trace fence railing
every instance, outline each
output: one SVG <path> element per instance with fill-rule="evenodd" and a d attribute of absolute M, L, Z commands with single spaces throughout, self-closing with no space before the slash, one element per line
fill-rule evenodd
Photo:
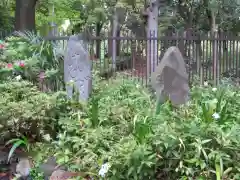
<path fill-rule="evenodd" d="M 11 35 L 12 35 L 12 32 L 14 31 L 10 30 L 3 30 L 5 31 L 1 30 L 0 31 L 0 39 L 2 40 Z"/>
<path fill-rule="evenodd" d="M 194 34 L 189 35 L 183 34 L 174 34 L 166 35 L 154 38 L 127 36 L 123 37 L 112 37 L 106 36 L 96 37 L 90 36 L 86 38 L 88 42 L 88 48 L 91 58 L 95 64 L 97 64 L 100 71 L 107 76 L 107 72 L 111 66 L 113 51 L 113 41 L 117 42 L 115 52 L 116 56 L 117 70 L 128 76 L 134 76 L 143 82 L 147 82 L 147 56 L 151 56 L 153 50 L 157 50 L 157 59 L 154 59 L 155 63 L 153 63 L 157 66 L 167 48 L 171 46 L 178 46 L 184 57 L 189 75 L 189 80 L 192 81 L 195 75 L 200 77 L 201 81 L 209 81 L 223 78 L 223 77 L 236 79 L 237 81 L 240 76 L 240 37 L 229 33 L 221 33 L 200 35 Z M 64 46 L 66 46 L 69 36 L 62 37 L 48 37 L 47 40 L 64 41 Z M 155 41 L 157 47 L 153 47 L 151 51 L 147 50 L 147 41 Z"/>
<path fill-rule="evenodd" d="M 113 56 L 115 56 L 116 64 L 117 65 L 116 70 L 122 73 L 128 77 L 135 77 L 143 83 L 148 83 L 148 68 L 151 68 L 147 62 L 148 57 L 154 53 L 158 55 L 153 58 L 154 66 L 157 66 L 165 52 L 170 46 L 178 46 L 184 58 L 189 76 L 189 81 L 193 80 L 194 76 L 200 77 L 201 81 L 216 81 L 224 77 L 233 79 L 238 81 L 240 77 L 240 36 L 237 35 L 230 32 L 213 33 L 185 32 L 170 32 L 163 34 L 159 34 L 158 38 L 137 37 L 133 33 L 121 34 L 121 37 L 113 37 L 103 34 L 98 37 L 86 35 L 85 40 L 87 41 L 89 54 L 94 65 L 93 67 L 97 69 L 101 72 L 101 75 L 107 78 L 113 73 L 111 69 Z M 64 48 L 66 47 L 69 36 L 63 36 L 61 37 L 46 37 L 46 40 L 58 42 Z M 12 34 L 9 32 L 0 33 L 2 38 Z M 148 42 L 155 42 L 149 51 L 147 47 Z M 113 49 L 113 41 L 115 45 Z"/>

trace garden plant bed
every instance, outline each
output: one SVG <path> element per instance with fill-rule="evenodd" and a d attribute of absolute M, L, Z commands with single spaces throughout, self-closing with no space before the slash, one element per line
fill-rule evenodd
<path fill-rule="evenodd" d="M 52 175 L 59 166 L 63 175 L 74 175 L 75 179 L 79 177 L 112 180 L 145 180 L 149 179 L 180 180 L 187 180 L 194 179 L 201 180 L 218 179 L 236 180 L 240 179 L 240 165 L 239 161 L 240 153 L 240 94 L 239 87 L 226 82 L 214 87 L 207 83 L 203 86 L 199 85 L 198 81 L 191 83 L 190 100 L 176 109 L 169 100 L 161 104 L 146 87 L 130 78 L 123 81 L 124 75 L 120 73 L 109 81 L 103 81 L 99 75 L 94 73 L 92 79 L 93 86 L 90 97 L 84 102 L 80 101 L 78 97 L 74 94 L 72 98 L 68 98 L 64 89 L 55 89 L 47 93 L 40 91 L 38 87 L 39 74 L 44 71 L 46 82 L 60 87 L 63 77 L 63 72 L 61 68 L 62 56 L 55 56 L 55 49 L 60 49 L 49 42 L 38 39 L 37 44 L 29 37 L 11 37 L 0 58 L 4 71 L 0 71 L 0 129 L 2 138 L 12 139 L 17 137 L 23 140 L 23 135 L 26 135 L 26 144 L 14 152 L 18 155 L 32 153 L 33 166 L 30 167 L 30 176 L 35 180 L 41 180 Z M 146 65 L 139 61 L 135 66 L 136 72 L 124 70 L 130 76 L 137 76 L 144 77 L 146 73 Z M 5 162 L 14 143 L 8 146 L 0 145 L 0 158 Z M 6 175 L 10 173 L 14 163 L 20 164 L 12 160 L 12 164 L 2 163 L 7 172 L 2 172 L 0 175 Z M 49 157 L 54 157 L 54 163 L 48 164 Z M 20 58 L 25 65 L 19 68 Z M 14 72 L 22 72 L 21 77 Z M 37 141 L 32 141 L 32 137 L 36 137 Z M 38 38 L 33 34 L 34 40 Z M 12 63 L 11 67 L 5 66 Z M 7 76 L 1 76 L 2 72 Z"/>

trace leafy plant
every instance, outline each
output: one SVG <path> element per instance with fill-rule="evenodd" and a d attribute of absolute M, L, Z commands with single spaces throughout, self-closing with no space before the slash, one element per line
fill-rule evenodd
<path fill-rule="evenodd" d="M 64 53 L 63 48 L 60 43 L 48 41 L 45 40 L 41 37 L 31 32 L 15 32 L 14 36 L 8 37 L 6 41 L 6 46 L 1 57 L 2 61 L 9 63 L 13 63 L 13 64 L 17 61 L 22 60 L 25 64 L 24 75 L 26 80 L 30 80 L 38 84 L 39 82 L 39 75 L 44 72 L 44 85 L 49 86 L 51 90 L 59 90 L 63 88 L 63 57 Z"/>
<path fill-rule="evenodd" d="M 239 102 L 240 96 L 234 87 L 220 86 L 213 91 L 212 87 L 199 87 L 193 86 L 191 94 L 192 98 L 188 105 L 177 108 L 171 108 L 171 103 L 167 102 L 161 105 L 161 111 L 156 114 L 156 107 L 155 100 L 150 98 L 151 96 L 144 88 L 130 80 L 123 81 L 119 78 L 110 83 L 103 81 L 95 81 L 95 88 L 92 96 L 97 98 L 90 99 L 89 106 L 87 105 L 83 108 L 78 109 L 77 114 L 72 113 L 72 116 L 64 118 L 59 121 L 64 132 L 60 133 L 58 141 L 55 142 L 57 151 L 56 154 L 60 162 L 66 162 L 70 169 L 83 171 L 97 174 L 101 166 L 104 162 L 108 162 L 111 166 L 105 178 L 113 180 L 118 179 L 192 179 L 210 179 L 225 178 L 229 179 L 239 176 L 239 162 L 232 159 L 238 159 L 240 144 L 240 137 L 238 132 L 240 129 L 238 117 L 239 115 Z M 221 118 L 216 120 L 212 117 L 215 112 L 219 113 Z M 77 157 L 73 162 L 71 157 Z"/>
<path fill-rule="evenodd" d="M 46 94 L 38 90 L 36 86 L 29 82 L 25 81 L 11 81 L 0 84 L 1 97 L 0 98 L 0 121 L 1 137 L 3 141 L 4 141 L 24 135 L 28 138 L 38 140 L 36 141 L 42 140 L 45 134 L 49 134 L 54 138 L 56 135 L 58 120 L 63 112 L 68 113 L 67 108 L 67 101 L 66 94 L 62 92 L 55 93 L 51 94 Z"/>
<path fill-rule="evenodd" d="M 6 145 L 13 144 L 9 152 L 8 159 L 8 163 L 9 161 L 12 156 L 14 152 L 18 147 L 22 146 L 23 145 L 26 149 L 28 153 L 30 149 L 30 144 L 28 140 L 25 136 L 21 136 L 21 138 L 16 138 L 9 140 L 6 144 Z"/>
<path fill-rule="evenodd" d="M 29 123 L 40 128 L 36 131 L 31 129 L 31 134 L 37 133 L 42 136 L 49 134 L 54 137 L 50 132 L 54 131 L 57 136 L 44 152 L 44 154 L 54 154 L 57 158 L 59 164 L 66 164 L 71 171 L 78 171 L 85 172 L 95 178 L 101 178 L 99 172 L 103 164 L 107 163 L 111 165 L 104 178 L 111 180 L 127 179 L 131 180 L 160 179 L 235 179 L 239 178 L 240 132 L 239 118 L 240 114 L 240 95 L 237 87 L 224 85 L 214 88 L 208 87 L 193 86 L 191 90 L 191 99 L 187 104 L 177 108 L 173 108 L 170 102 L 162 103 L 160 112 L 156 114 L 156 101 L 146 89 L 132 80 L 127 80 L 123 82 L 121 78 L 116 78 L 110 83 L 96 77 L 93 82 L 94 88 L 91 97 L 87 103 L 79 102 L 77 96 L 69 101 L 63 92 L 48 94 L 40 92 L 30 83 L 25 81 L 17 82 L 6 82 L 0 85 L 0 89 L 3 94 L 4 98 L 0 99 L 1 122 L 2 126 L 18 134 L 29 130 Z M 19 126 L 5 123 L 16 122 L 16 116 L 19 122 L 25 122 Z M 214 113 L 218 113 L 219 118 L 215 119 Z M 37 146 L 45 147 L 46 143 Z M 13 127 L 22 127 L 17 129 Z"/>

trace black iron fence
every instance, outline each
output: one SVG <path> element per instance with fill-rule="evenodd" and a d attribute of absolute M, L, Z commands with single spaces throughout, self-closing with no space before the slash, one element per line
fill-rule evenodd
<path fill-rule="evenodd" d="M 201 81 L 213 81 L 217 83 L 222 77 L 231 78 L 238 81 L 240 74 L 240 35 L 227 32 L 215 33 L 183 32 L 169 32 L 171 33 L 159 34 L 157 38 L 138 37 L 134 34 L 126 33 L 120 34 L 122 37 L 112 37 L 102 33 L 99 37 L 89 35 L 85 37 L 88 45 L 88 49 L 94 68 L 98 69 L 103 77 L 108 78 L 114 73 L 112 68 L 115 61 L 117 69 L 113 69 L 129 77 L 135 77 L 144 84 L 148 82 L 150 66 L 149 59 L 153 61 L 154 66 L 157 66 L 165 52 L 170 46 L 178 46 L 185 60 L 186 66 L 189 76 L 189 80 L 192 81 L 195 75 L 196 76 L 200 77 Z M 64 49 L 66 47 L 69 36 L 63 36 L 61 37 L 47 37 L 46 39 L 60 43 Z M 148 47 L 149 42 L 154 42 L 150 49 Z M 154 57 L 150 58 L 149 57 L 154 55 Z M 3 34 L 9 34 L 8 32 Z"/>
<path fill-rule="evenodd" d="M 218 82 L 222 77 L 232 78 L 237 81 L 240 76 L 240 37 L 231 33 L 218 33 L 210 34 L 190 33 L 183 32 L 182 34 L 178 33 L 164 34 L 157 38 L 137 37 L 133 35 L 118 37 L 103 36 L 99 37 L 90 36 L 86 38 L 88 43 L 88 49 L 93 62 L 105 78 L 111 75 L 112 60 L 115 56 L 116 64 L 116 71 L 122 72 L 124 74 L 129 77 L 136 77 L 144 83 L 147 83 L 148 73 L 149 64 L 147 61 L 149 56 L 156 54 L 154 66 L 158 65 L 167 48 L 171 46 L 178 46 L 184 57 L 186 63 L 186 67 L 189 74 L 189 80 L 192 81 L 195 75 L 196 76 L 200 77 L 201 81 L 211 81 Z M 62 41 L 64 48 L 67 44 L 68 36 L 63 37 L 49 37 L 46 39 L 57 41 Z M 154 41 L 153 45 L 150 50 L 147 47 L 148 41 Z"/>
<path fill-rule="evenodd" d="M 10 30 L 4 30 L 6 31 L 2 30 L 0 32 L 0 39 L 2 40 L 9 36 L 11 36 L 14 31 Z"/>

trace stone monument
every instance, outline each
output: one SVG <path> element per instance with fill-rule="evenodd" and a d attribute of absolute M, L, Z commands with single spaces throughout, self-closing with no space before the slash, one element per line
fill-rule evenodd
<path fill-rule="evenodd" d="M 185 104 L 189 99 L 189 95 L 190 89 L 188 83 L 188 75 L 186 71 L 186 65 L 185 63 L 182 55 L 178 48 L 174 46 L 168 48 L 163 57 L 161 61 L 156 68 L 154 73 L 152 74 L 151 79 L 152 86 L 155 90 L 158 97 L 157 98 L 163 102 L 167 99 L 171 101 L 173 105 L 177 106 L 178 105 Z"/>
<path fill-rule="evenodd" d="M 79 39 L 79 36 L 70 36 L 67 46 L 65 55 L 64 60 L 64 78 L 66 86 L 67 93 L 70 98 L 73 96 L 73 87 L 75 86 L 76 89 L 79 93 L 79 100 L 86 101 L 87 101 L 90 95 L 92 88 L 92 74 L 91 70 L 92 68 L 92 64 L 90 60 L 90 56 L 86 48 L 86 45 L 83 40 Z"/>

